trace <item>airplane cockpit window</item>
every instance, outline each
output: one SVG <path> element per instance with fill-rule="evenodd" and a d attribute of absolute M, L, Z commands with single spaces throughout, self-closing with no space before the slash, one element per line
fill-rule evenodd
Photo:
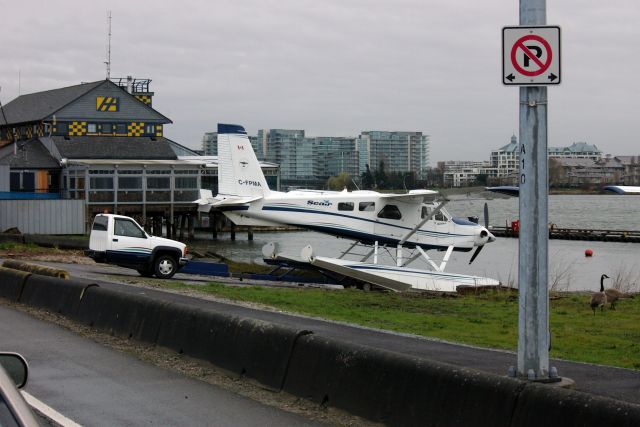
<path fill-rule="evenodd" d="M 396 205 L 387 205 L 378 213 L 377 217 L 382 218 L 398 220 L 402 218 L 402 215 L 399 209 Z"/>
<path fill-rule="evenodd" d="M 360 202 L 359 205 L 359 211 L 374 211 L 375 209 L 375 202 Z"/>
<path fill-rule="evenodd" d="M 354 203 L 352 202 L 339 202 L 338 205 L 338 210 L 341 211 L 353 211 L 354 209 Z"/>
<path fill-rule="evenodd" d="M 444 222 L 448 221 L 448 219 L 446 215 L 442 211 L 439 211 L 434 215 L 432 219 L 436 221 L 440 221 Z M 422 219 L 426 218 L 431 212 L 433 210 L 425 206 L 423 206 L 421 212 L 421 217 Z"/>

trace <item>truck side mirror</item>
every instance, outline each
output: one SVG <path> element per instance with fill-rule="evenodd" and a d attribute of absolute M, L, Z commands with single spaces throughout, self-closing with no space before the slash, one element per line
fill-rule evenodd
<path fill-rule="evenodd" d="M 28 377 L 28 366 L 26 360 L 19 354 L 16 353 L 0 352 L 0 366 L 2 366 L 17 388 L 21 388 L 26 385 Z"/>

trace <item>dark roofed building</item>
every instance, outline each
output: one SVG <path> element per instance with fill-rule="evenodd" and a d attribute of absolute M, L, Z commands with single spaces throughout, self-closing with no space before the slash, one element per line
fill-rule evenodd
<path fill-rule="evenodd" d="M 97 138 L 90 136 L 81 136 L 65 137 L 55 136 L 53 138 L 62 158 L 73 159 L 120 159 L 177 160 L 176 152 L 171 147 L 169 140 L 163 137 L 158 137 L 153 139 L 146 137 L 117 137 Z"/>

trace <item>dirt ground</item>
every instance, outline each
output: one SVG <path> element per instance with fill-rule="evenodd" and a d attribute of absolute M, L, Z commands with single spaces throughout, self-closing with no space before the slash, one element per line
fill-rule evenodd
<path fill-rule="evenodd" d="M 0 302 L 27 313 L 39 319 L 54 323 L 71 331 L 115 350 L 130 354 L 147 363 L 197 379 L 270 406 L 306 417 L 306 418 L 331 425 L 342 426 L 374 426 L 378 425 L 340 410 L 322 405 L 282 392 L 270 390 L 252 380 L 238 376 L 223 370 L 205 361 L 184 356 L 168 349 L 142 343 L 132 340 L 119 338 L 93 328 L 78 324 L 56 313 L 0 299 Z M 94 261 L 85 256 L 82 251 L 74 250 L 39 249 L 31 248 L 29 249 L 14 249 L 0 250 L 0 258 L 77 264 L 94 264 Z M 139 286 L 146 286 L 142 282 Z"/>

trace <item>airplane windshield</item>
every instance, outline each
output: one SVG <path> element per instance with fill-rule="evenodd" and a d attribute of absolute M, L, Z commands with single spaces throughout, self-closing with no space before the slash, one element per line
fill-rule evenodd
<path fill-rule="evenodd" d="M 443 208 L 440 211 L 436 213 L 433 217 L 433 219 L 437 221 L 441 221 L 445 222 L 448 221 L 448 217 L 446 212 Z M 426 206 L 422 206 L 421 217 L 423 219 L 427 217 L 433 210 L 432 208 Z"/>

